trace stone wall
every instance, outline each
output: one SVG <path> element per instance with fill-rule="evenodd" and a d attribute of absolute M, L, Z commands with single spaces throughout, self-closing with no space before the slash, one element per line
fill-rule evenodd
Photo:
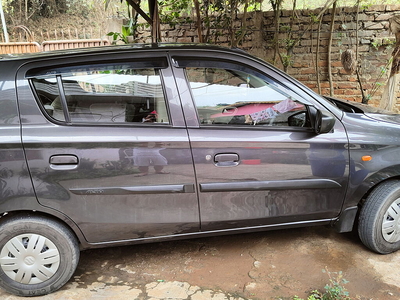
<path fill-rule="evenodd" d="M 389 33 L 387 28 L 388 20 L 392 16 L 400 14 L 400 5 L 375 5 L 359 11 L 357 24 L 357 7 L 339 7 L 336 12 L 332 40 L 332 52 L 331 64 L 333 77 L 334 95 L 341 98 L 361 102 L 361 91 L 357 74 L 347 74 L 342 66 L 341 59 L 341 53 L 349 48 L 355 53 L 358 44 L 359 76 L 366 96 L 371 95 L 370 105 L 378 106 L 389 71 L 386 71 L 395 41 L 394 35 Z M 328 43 L 330 35 L 330 27 L 332 15 L 332 10 L 328 10 L 323 16 L 321 29 L 319 35 L 317 22 L 311 25 L 311 15 L 319 15 L 320 10 L 296 10 L 291 34 L 288 30 L 291 18 L 292 11 L 282 11 L 279 37 L 281 53 L 286 54 L 284 46 L 286 40 L 298 40 L 290 57 L 291 63 L 286 72 L 318 92 L 316 64 L 320 75 L 320 86 L 322 95 L 329 95 L 328 66 Z M 275 33 L 273 11 L 266 12 L 254 12 L 248 15 L 247 23 L 251 27 L 240 48 L 267 61 L 272 62 L 274 53 L 274 37 Z M 198 42 L 197 30 L 194 23 L 171 26 L 162 24 L 162 42 L 173 42 L 184 43 Z M 228 33 L 221 31 L 216 43 L 223 46 L 229 46 Z M 144 26 L 139 36 L 139 42 L 151 42 L 150 33 Z M 316 61 L 316 55 L 318 34 L 320 43 L 318 61 Z M 400 110 L 400 90 L 399 88 L 397 109 Z M 275 66 L 283 69 L 282 65 L 276 60 Z"/>

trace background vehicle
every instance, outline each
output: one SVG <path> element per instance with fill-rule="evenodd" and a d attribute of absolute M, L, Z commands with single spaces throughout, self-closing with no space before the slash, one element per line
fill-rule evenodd
<path fill-rule="evenodd" d="M 25 296 L 43 295 L 57 290 L 67 282 L 75 270 L 79 259 L 79 250 L 91 248 L 242 232 L 315 225 L 333 225 L 340 232 L 352 231 L 356 219 L 361 239 L 366 246 L 379 253 L 389 253 L 400 249 L 399 221 L 400 187 L 400 139 L 397 115 L 387 116 L 367 112 L 349 103 L 323 98 L 268 64 L 240 51 L 208 46 L 174 45 L 136 45 L 46 53 L 2 58 L 2 73 L 0 123 L 2 136 L 0 150 L 0 285 L 9 292 Z"/>

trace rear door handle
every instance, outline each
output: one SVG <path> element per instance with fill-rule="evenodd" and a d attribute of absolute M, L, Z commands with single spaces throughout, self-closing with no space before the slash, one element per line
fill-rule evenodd
<path fill-rule="evenodd" d="M 79 160 L 77 156 L 73 155 L 54 155 L 49 158 L 50 167 L 55 170 L 72 170 L 77 168 L 78 166 Z"/>
<path fill-rule="evenodd" d="M 220 154 L 216 154 L 214 158 L 214 162 L 216 166 L 222 167 L 237 166 L 239 163 L 239 155 L 235 153 L 224 153 Z"/>

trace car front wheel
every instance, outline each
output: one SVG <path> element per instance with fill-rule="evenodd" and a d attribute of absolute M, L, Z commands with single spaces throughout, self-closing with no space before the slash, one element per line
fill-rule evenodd
<path fill-rule="evenodd" d="M 72 276 L 77 266 L 79 258 L 79 249 L 77 241 L 74 235 L 67 227 L 56 221 L 39 216 L 14 216 L 0 224 L 0 286 L 9 292 L 21 296 L 35 296 L 44 295 L 55 291 L 62 287 Z"/>
<path fill-rule="evenodd" d="M 366 200 L 360 212 L 359 225 L 358 229 L 360 238 L 365 245 L 372 250 L 382 254 L 387 254 L 396 251 L 400 249 L 400 181 L 396 180 L 392 180 L 383 183 L 373 190 Z"/>

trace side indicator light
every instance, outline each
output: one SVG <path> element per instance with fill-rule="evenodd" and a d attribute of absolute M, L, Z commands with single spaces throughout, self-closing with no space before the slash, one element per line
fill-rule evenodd
<path fill-rule="evenodd" d="M 367 156 L 362 156 L 361 160 L 366 162 L 367 161 L 371 161 L 372 160 L 372 156 L 366 155 Z"/>

